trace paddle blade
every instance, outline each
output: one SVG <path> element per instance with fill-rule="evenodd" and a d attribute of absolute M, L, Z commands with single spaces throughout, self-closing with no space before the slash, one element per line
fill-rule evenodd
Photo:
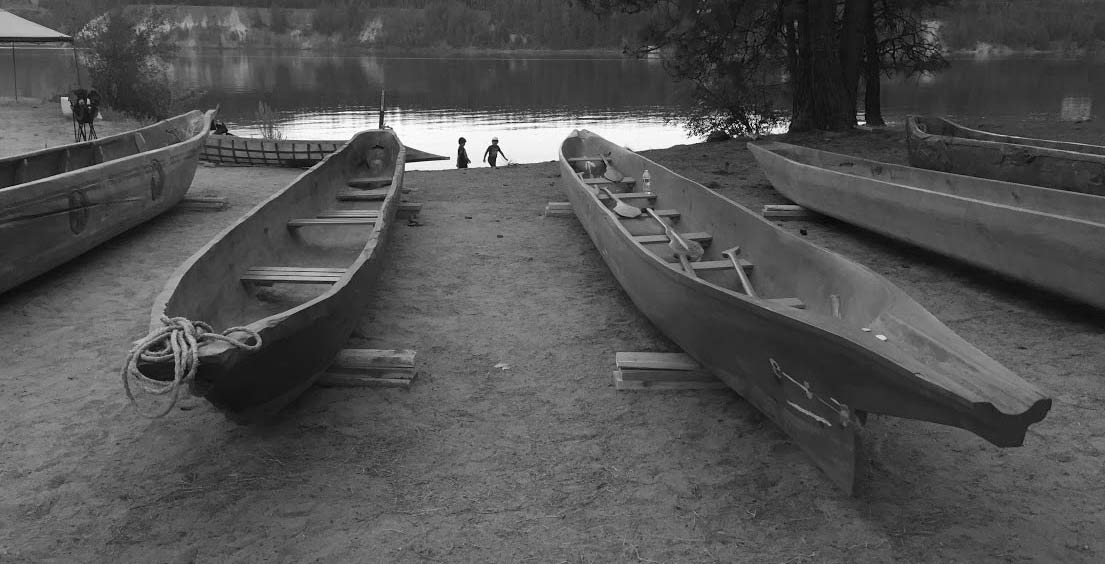
<path fill-rule="evenodd" d="M 642 213 L 640 209 L 631 205 L 627 204 L 620 200 L 617 200 L 617 204 L 614 208 L 615 213 L 626 218 L 634 218 L 639 217 Z"/>

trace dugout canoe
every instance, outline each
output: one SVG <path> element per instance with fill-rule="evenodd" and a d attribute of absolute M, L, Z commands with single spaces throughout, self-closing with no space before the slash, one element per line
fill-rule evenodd
<path fill-rule="evenodd" d="M 979 178 L 891 164 L 781 143 L 748 145 L 776 190 L 799 205 L 886 236 L 927 249 L 1105 310 L 1105 207 L 1105 198 L 1074 192 Z"/>
<path fill-rule="evenodd" d="M 301 167 L 311 167 L 344 145 L 347 141 L 319 140 L 271 140 L 212 134 L 206 139 L 201 156 L 201 160 L 221 164 L 245 166 Z M 433 154 L 407 146 L 407 156 L 406 163 L 440 160 L 446 160 L 450 157 Z"/>
<path fill-rule="evenodd" d="M 971 129 L 943 118 L 923 116 L 909 116 L 906 122 L 906 135 L 910 164 L 916 167 L 997 180 L 1048 187 L 1063 190 L 1105 196 L 1105 146 L 1012 136 Z"/>
<path fill-rule="evenodd" d="M 779 425 L 839 487 L 852 493 L 861 474 L 859 430 L 868 412 L 933 422 L 964 428 L 999 446 L 1021 446 L 1028 426 L 1044 418 L 1052 402 L 1037 389 L 954 333 L 898 288 L 871 270 L 786 232 L 733 201 L 590 132 L 578 130 L 566 139 L 560 149 L 561 181 L 575 213 L 611 271 L 637 307 L 670 339 Z M 683 237 L 706 246 L 702 259 L 683 265 L 673 254 L 663 228 L 649 215 L 627 220 L 612 210 L 610 196 L 596 194 L 595 186 L 609 187 L 621 201 L 640 207 L 649 206 Z M 614 184 L 603 177 L 610 166 L 630 178 Z M 748 292 L 734 264 L 739 264 L 752 291 Z M 647 169 L 652 183 L 637 181 Z"/>
<path fill-rule="evenodd" d="M 177 204 L 189 189 L 197 166 L 200 150 L 215 112 L 192 111 L 139 129 L 86 142 L 74 143 L 0 159 L 0 292 L 7 291 L 76 257 L 119 234 L 153 218 Z"/>
<path fill-rule="evenodd" d="M 372 296 L 401 196 L 406 150 L 393 130 L 365 130 L 224 230 L 179 267 L 153 305 L 150 324 L 151 336 L 167 327 L 166 318 L 179 318 L 170 325 L 182 331 L 196 321 L 208 324 L 213 332 L 198 331 L 198 364 L 194 376 L 183 379 L 192 394 L 203 397 L 233 420 L 250 423 L 271 416 L 313 384 L 345 344 Z M 161 383 L 174 379 L 172 359 L 157 361 L 149 355 L 133 354 L 126 365 Z M 211 336 L 224 333 L 230 341 Z"/>

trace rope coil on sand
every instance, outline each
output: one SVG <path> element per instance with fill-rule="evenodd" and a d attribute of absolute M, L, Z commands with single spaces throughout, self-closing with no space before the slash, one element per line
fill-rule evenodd
<path fill-rule="evenodd" d="M 259 333 L 244 327 L 233 327 L 217 334 L 209 324 L 180 317 L 161 316 L 164 327 L 154 330 L 147 336 L 135 342 L 128 354 L 122 370 L 122 377 L 127 397 L 141 414 L 150 418 L 162 417 L 170 412 L 177 402 L 181 385 L 195 376 L 199 363 L 199 346 L 206 341 L 222 341 L 246 351 L 256 351 L 262 346 Z M 131 387 L 132 377 L 144 392 L 154 395 L 172 394 L 170 403 L 157 413 L 146 413 L 140 408 Z M 141 362 L 158 364 L 172 362 L 174 369 L 173 381 L 164 381 L 150 378 L 141 373 L 137 365 Z M 244 333 L 248 336 L 243 341 L 229 336 L 234 333 Z"/>

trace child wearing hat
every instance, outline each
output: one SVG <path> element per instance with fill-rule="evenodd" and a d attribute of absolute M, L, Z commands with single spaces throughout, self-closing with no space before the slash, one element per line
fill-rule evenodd
<path fill-rule="evenodd" d="M 498 167 L 496 163 L 498 155 L 502 155 L 504 159 L 509 161 L 498 144 L 498 137 L 492 137 L 492 144 L 486 149 L 483 157 L 483 161 L 488 162 L 492 168 Z"/>

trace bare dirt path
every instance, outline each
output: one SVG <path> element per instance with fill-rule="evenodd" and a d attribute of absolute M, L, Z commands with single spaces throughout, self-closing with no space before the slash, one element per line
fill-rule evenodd
<path fill-rule="evenodd" d="M 834 489 L 780 432 L 731 391 L 615 393 L 610 378 L 615 350 L 672 350 L 622 293 L 574 217 L 540 218 L 546 201 L 561 199 L 554 164 L 408 174 L 409 199 L 425 204 L 417 227 L 399 222 L 376 299 L 354 339 L 375 348 L 417 348 L 420 375 L 411 390 L 312 389 L 270 427 L 237 427 L 197 400 L 161 420 L 145 421 L 128 406 L 117 373 L 130 342 L 144 334 L 153 297 L 180 262 L 261 198 L 286 184 L 300 171 L 200 167 L 192 190 L 226 195 L 234 205 L 224 212 L 171 212 L 0 298 L 0 562 L 232 562 L 545 562 L 549 563 L 672 562 L 1098 562 L 1105 557 L 1105 391 L 1105 326 L 1101 315 L 827 219 L 782 224 L 885 275 L 979 348 L 1052 394 L 1056 402 L 1050 416 L 1031 430 L 1024 448 L 1001 450 L 962 430 L 874 417 L 868 429 L 871 459 L 862 496 L 848 499 Z M 649 152 L 651 157 L 752 207 L 780 201 L 738 141 Z M 900 130 L 883 133 L 797 137 L 795 142 L 904 163 Z M 0 103 L 0 121 L 26 125 L 0 132 L 0 154 L 33 148 L 19 145 L 19 132 L 49 130 L 53 114 Z M 1100 134 L 1101 128 L 1048 124 L 1050 136 L 1077 139 Z"/>

